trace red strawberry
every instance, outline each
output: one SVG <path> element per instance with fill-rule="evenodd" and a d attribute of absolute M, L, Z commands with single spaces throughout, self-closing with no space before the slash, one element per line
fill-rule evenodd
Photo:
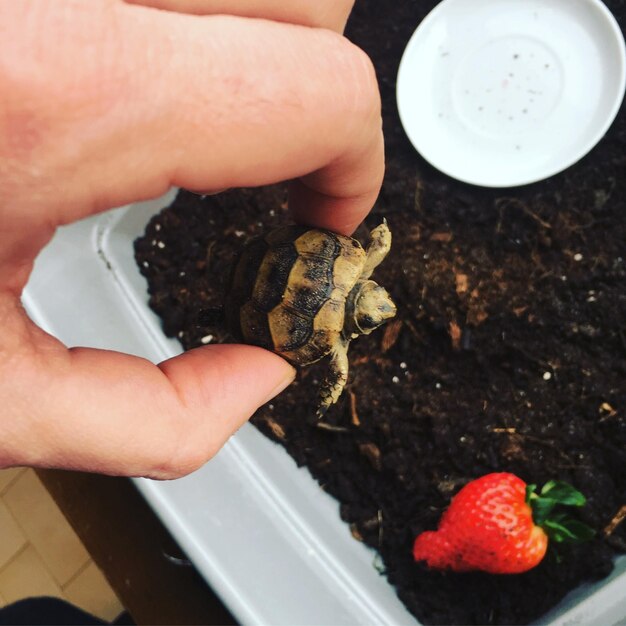
<path fill-rule="evenodd" d="M 479 570 L 495 574 L 522 573 L 536 566 L 543 558 L 547 549 L 549 536 L 556 541 L 572 541 L 588 539 L 594 532 L 582 523 L 567 519 L 563 514 L 547 517 L 557 505 L 583 506 L 585 497 L 566 483 L 551 481 L 544 486 L 540 495 L 535 494 L 535 485 L 528 486 L 518 477 L 509 473 L 493 473 L 472 481 L 459 491 L 442 517 L 437 531 L 428 531 L 421 534 L 415 540 L 413 551 L 415 561 L 426 561 L 430 567 L 461 572 Z"/>

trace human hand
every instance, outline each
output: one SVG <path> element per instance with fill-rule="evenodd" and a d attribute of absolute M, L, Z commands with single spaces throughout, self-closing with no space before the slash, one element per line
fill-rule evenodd
<path fill-rule="evenodd" d="M 350 234 L 374 204 L 384 172 L 379 98 L 374 73 L 367 57 L 339 34 L 352 5 L 346 0 L 144 0 L 125 3 L 121 0 L 0 0 L 0 401 L 0 466 L 23 465 L 77 469 L 113 474 L 173 478 L 193 471 L 209 459 L 253 412 L 291 382 L 295 371 L 279 356 L 252 346 L 225 345 L 201 347 L 156 366 L 140 358 L 108 351 L 66 347 L 34 325 L 23 310 L 19 299 L 37 254 L 60 225 L 109 208 L 161 195 L 172 185 L 204 191 L 229 187 L 261 185 L 290 179 L 290 207 L 298 221 Z M 237 17 L 216 15 L 226 10 Z"/>

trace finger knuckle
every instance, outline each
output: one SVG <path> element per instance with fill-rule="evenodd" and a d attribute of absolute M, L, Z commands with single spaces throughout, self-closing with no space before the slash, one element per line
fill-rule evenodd
<path fill-rule="evenodd" d="M 164 454 L 159 454 L 159 458 L 154 460 L 148 473 L 149 478 L 161 480 L 170 480 L 180 478 L 188 475 L 200 469 L 216 452 L 216 450 L 208 449 L 196 445 L 194 446 L 187 446 L 183 449 L 173 450 L 170 455 Z"/>
<path fill-rule="evenodd" d="M 212 434 L 204 428 L 202 423 L 205 416 L 199 416 L 188 414 L 182 418 L 179 413 L 164 429 L 169 435 L 163 439 L 162 444 L 154 449 L 148 462 L 148 476 L 155 479 L 166 480 L 180 478 L 196 471 L 217 454 L 220 448 L 220 444 Z"/>
<path fill-rule="evenodd" d="M 361 49 L 344 38 L 336 40 L 338 44 L 332 52 L 334 62 L 340 74 L 340 80 L 336 82 L 341 88 L 345 103 L 351 110 L 351 114 L 356 117 L 358 124 L 366 123 L 370 125 L 381 118 L 381 100 L 374 66 L 368 55 Z"/>

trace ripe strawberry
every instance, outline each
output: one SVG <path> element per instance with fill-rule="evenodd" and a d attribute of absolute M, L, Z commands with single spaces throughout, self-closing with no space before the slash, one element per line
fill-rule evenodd
<path fill-rule="evenodd" d="M 547 549 L 549 537 L 556 542 L 585 540 L 593 537 L 593 531 L 580 522 L 566 518 L 561 512 L 549 517 L 557 505 L 583 506 L 585 497 L 567 483 L 552 481 L 546 484 L 539 495 L 535 493 L 536 485 L 529 485 L 511 473 L 493 473 L 472 481 L 459 491 L 442 517 L 437 531 L 428 531 L 421 534 L 415 540 L 413 552 L 416 561 L 426 561 L 429 566 L 436 569 L 448 569 L 458 572 L 479 570 L 495 574 L 522 573 L 536 566 L 543 558 Z"/>

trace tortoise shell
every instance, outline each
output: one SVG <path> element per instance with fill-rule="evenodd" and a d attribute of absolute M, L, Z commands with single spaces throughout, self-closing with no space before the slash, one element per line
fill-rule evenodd
<path fill-rule="evenodd" d="M 277 352 L 293 363 L 303 365 L 315 362 L 328 354 L 339 339 L 344 325 L 346 299 L 362 273 L 366 254 L 360 243 L 354 239 L 327 231 L 287 225 L 248 242 L 235 263 L 225 301 L 225 316 L 232 332 L 246 342 Z"/>

